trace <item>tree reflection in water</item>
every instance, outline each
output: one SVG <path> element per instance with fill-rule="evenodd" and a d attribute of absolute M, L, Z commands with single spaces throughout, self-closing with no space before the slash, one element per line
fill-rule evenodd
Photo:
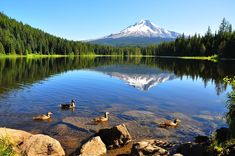
<path fill-rule="evenodd" d="M 177 77 L 181 78 L 185 76 L 192 78 L 193 80 L 201 78 L 204 82 L 205 86 L 207 86 L 207 83 L 211 81 L 215 86 L 218 95 L 225 90 L 228 85 L 224 83 L 223 78 L 228 75 L 235 75 L 235 71 L 231 67 L 235 63 L 232 61 L 226 61 L 214 62 L 198 60 L 171 59 L 148 57 L 66 57 L 64 58 L 39 58 L 35 59 L 29 58 L 0 59 L 0 94 L 10 89 L 14 89 L 20 87 L 20 84 L 32 84 L 36 82 L 47 78 L 56 74 L 59 74 L 70 70 L 83 69 L 87 69 L 102 66 L 117 64 L 122 64 L 129 65 L 127 64 L 138 65 L 145 65 L 154 68 L 158 68 L 162 70 L 167 71 L 173 74 Z"/>
<path fill-rule="evenodd" d="M 229 126 L 232 137 L 233 138 L 235 138 L 235 77 L 231 78 L 226 77 L 225 76 L 224 81 L 232 86 L 232 90 L 229 94 L 228 92 L 228 96 L 227 105 L 228 111 L 226 115 L 227 122 Z"/>

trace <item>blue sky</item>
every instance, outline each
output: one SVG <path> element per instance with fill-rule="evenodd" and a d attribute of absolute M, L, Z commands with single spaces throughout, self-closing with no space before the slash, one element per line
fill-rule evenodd
<path fill-rule="evenodd" d="M 80 40 L 97 38 L 114 33 L 118 32 L 128 26 L 137 22 L 142 19 L 148 19 L 157 25 L 161 27 L 181 33 L 190 34 L 199 33 L 203 34 L 210 25 L 213 31 L 215 31 L 224 16 L 235 28 L 235 0 L 36 0 L 1 0 L 0 5 L 0 10 L 9 16 L 35 27 L 39 28 L 47 32 L 67 39 Z"/>

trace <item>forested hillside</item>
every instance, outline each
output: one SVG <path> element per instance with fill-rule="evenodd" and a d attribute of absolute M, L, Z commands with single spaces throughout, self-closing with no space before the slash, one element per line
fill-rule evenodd
<path fill-rule="evenodd" d="M 224 18 L 221 23 L 218 32 L 217 32 L 213 34 L 209 26 L 208 29 L 205 35 L 201 36 L 196 34 L 194 36 L 190 36 L 186 37 L 187 36 L 183 35 L 172 42 L 167 42 L 157 45 L 147 47 L 142 49 L 143 54 L 151 52 L 151 53 L 155 55 L 172 56 L 208 56 L 217 55 L 224 58 L 235 58 L 235 31 L 233 31 L 232 26 L 229 22 L 224 19 L 226 18 Z"/>
<path fill-rule="evenodd" d="M 213 34 L 209 27 L 207 33 L 203 36 L 197 35 L 191 36 L 187 36 L 183 35 L 175 40 L 175 41 L 163 43 L 146 47 L 120 47 L 104 46 L 87 43 L 78 41 L 74 41 L 68 40 L 51 35 L 38 29 L 33 28 L 30 26 L 22 23 L 10 18 L 4 14 L 0 12 L 0 54 L 17 54 L 21 55 L 34 54 L 57 54 L 66 55 L 70 54 L 79 55 L 91 54 L 104 55 L 120 55 L 124 56 L 133 55 L 147 55 L 170 56 L 205 56 L 218 55 L 222 57 L 229 58 L 235 58 L 235 33 L 232 29 L 232 25 L 224 19 L 221 24 L 217 33 Z"/>
<path fill-rule="evenodd" d="M 22 23 L 10 18 L 2 13 L 0 13 L 0 53 L 5 54 L 18 54 L 23 55 L 35 53 L 42 54 L 60 54 L 64 55 L 69 54 L 73 54 L 78 55 L 95 53 L 96 54 L 121 54 L 121 49 L 116 48 L 109 46 L 102 46 L 94 45 L 87 43 L 74 41 L 70 41 L 65 39 L 53 36 L 38 29 L 33 28 L 30 26 Z"/>

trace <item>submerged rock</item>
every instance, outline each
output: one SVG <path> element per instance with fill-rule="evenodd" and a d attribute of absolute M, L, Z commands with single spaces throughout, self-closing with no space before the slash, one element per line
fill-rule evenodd
<path fill-rule="evenodd" d="M 80 151 L 80 155 L 78 156 L 100 156 L 106 154 L 107 150 L 105 144 L 104 144 L 99 136 L 93 138 L 83 145 Z"/>
<path fill-rule="evenodd" d="M 125 115 L 140 119 L 146 118 L 150 119 L 148 118 L 155 118 L 155 114 L 153 112 L 147 111 L 133 110 L 131 111 L 127 111 L 123 113 Z"/>
<path fill-rule="evenodd" d="M 62 146 L 65 150 L 66 155 L 70 155 L 75 152 L 76 152 L 79 147 L 80 147 L 82 142 L 86 139 L 91 137 L 93 134 L 90 133 L 82 130 L 74 126 L 68 124 L 62 123 L 57 124 L 53 125 L 46 129 L 44 129 L 43 133 L 50 136 L 54 138 L 60 142 Z"/>
<path fill-rule="evenodd" d="M 129 143 L 132 139 L 129 133 L 129 132 L 124 124 L 122 124 L 117 126 L 116 126 L 112 128 L 102 129 L 97 133 L 96 132 L 96 136 L 100 136 L 100 137 L 105 144 L 108 149 L 111 149 L 120 147 L 125 145 Z"/>
<path fill-rule="evenodd" d="M 131 154 L 129 155 L 134 156 L 169 156 L 169 152 L 165 149 L 159 146 L 166 146 L 167 144 L 165 142 L 157 140 L 153 140 L 153 139 L 151 140 L 146 140 L 138 142 L 134 144 L 133 144 L 131 152 Z"/>
<path fill-rule="evenodd" d="M 48 136 L 40 134 L 36 134 L 38 135 L 33 135 L 29 138 L 23 143 L 21 148 L 23 153 L 28 156 L 44 156 L 48 155 L 55 156 L 64 156 L 65 154 L 65 153 L 63 149 L 58 141 Z"/>

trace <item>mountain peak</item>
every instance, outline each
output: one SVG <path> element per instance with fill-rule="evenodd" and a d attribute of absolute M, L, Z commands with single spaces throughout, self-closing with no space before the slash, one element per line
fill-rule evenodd
<path fill-rule="evenodd" d="M 150 20 L 146 20 L 142 19 L 138 22 L 136 23 L 139 24 L 151 24 L 151 21 Z"/>
<path fill-rule="evenodd" d="M 176 32 L 167 30 L 158 26 L 157 26 L 149 20 L 143 20 L 143 19 L 134 24 L 129 26 L 118 33 L 112 34 L 96 40 L 91 41 L 91 43 L 101 44 L 112 45 L 124 46 L 127 45 L 139 45 L 137 46 L 143 45 L 156 44 L 165 41 L 171 41 L 177 38 L 180 34 Z"/>
<path fill-rule="evenodd" d="M 112 34 L 106 37 L 110 38 L 109 37 L 113 38 L 128 37 L 152 37 L 169 38 L 176 38 L 180 35 L 178 33 L 161 28 L 157 26 L 149 20 L 143 20 L 143 19 L 133 25 L 131 25 L 123 30 L 119 33 L 116 34 Z"/>

